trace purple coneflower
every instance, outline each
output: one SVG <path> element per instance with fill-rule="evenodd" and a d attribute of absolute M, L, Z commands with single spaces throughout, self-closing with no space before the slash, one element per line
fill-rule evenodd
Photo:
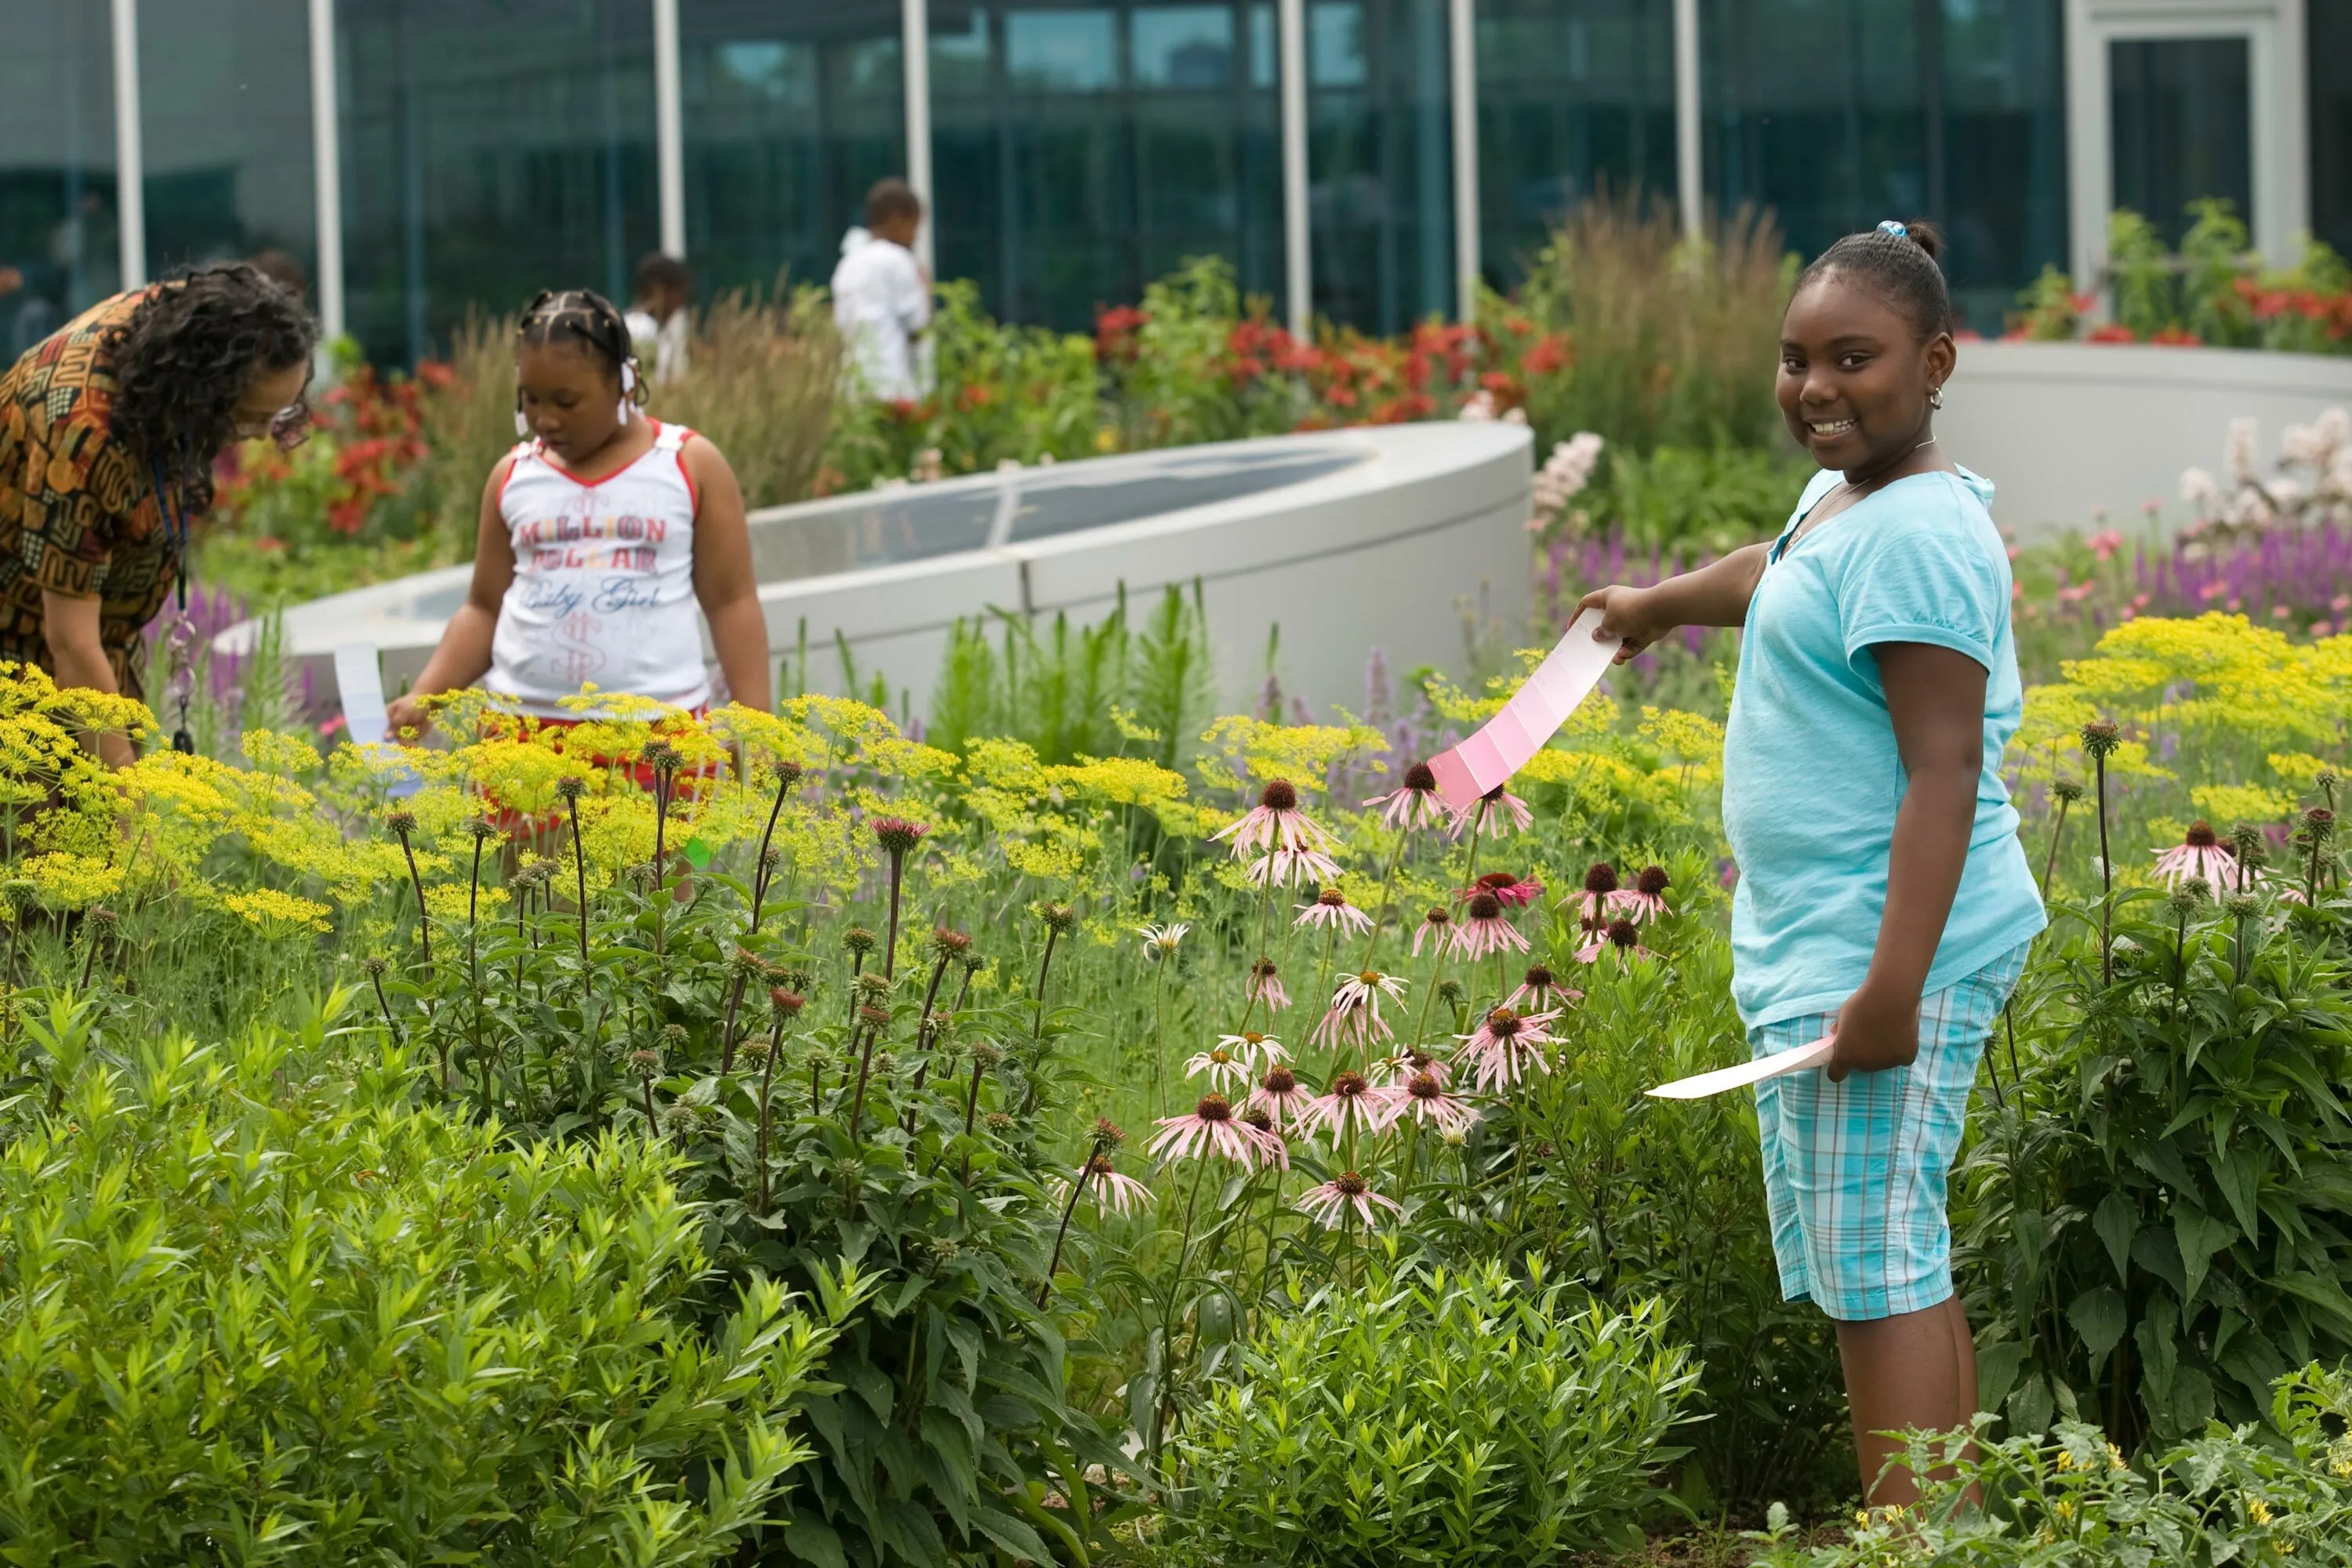
<path fill-rule="evenodd" d="M 1315 903 L 1297 906 L 1296 926 L 1337 926 L 1359 932 L 1370 932 L 1373 923 L 1370 917 L 1349 903 L 1343 892 L 1334 887 L 1321 887 Z"/>
<path fill-rule="evenodd" d="M 1522 1081 L 1529 1066 L 1548 1073 L 1550 1068 L 1540 1048 L 1555 1042 L 1545 1027 L 1559 1016 L 1557 1012 L 1522 1015 L 1507 1006 L 1491 1010 L 1474 1034 L 1456 1037 L 1464 1041 L 1459 1061 L 1473 1074 L 1474 1087 L 1481 1091 L 1496 1091 Z"/>
<path fill-rule="evenodd" d="M 1375 1222 L 1377 1207 L 1402 1214 L 1399 1203 L 1372 1192 L 1364 1178 L 1354 1171 L 1344 1172 L 1301 1195 L 1295 1205 L 1328 1228 L 1336 1228 L 1351 1209 L 1369 1228 Z"/>
<path fill-rule="evenodd" d="M 1310 1043 L 1331 1046 L 1344 1039 L 1361 1044 L 1374 1038 L 1391 1039 L 1394 1033 L 1381 1015 L 1380 997 L 1384 994 L 1392 1000 L 1403 1001 L 1404 984 L 1401 978 L 1369 970 L 1345 977 L 1337 988 L 1329 1009 L 1310 1037 Z"/>
<path fill-rule="evenodd" d="M 1442 825 L 1445 815 L 1433 772 L 1425 762 L 1417 762 L 1406 769 L 1402 787 L 1389 795 L 1372 797 L 1364 803 L 1369 807 L 1381 807 L 1387 826 L 1403 829 Z"/>
<path fill-rule="evenodd" d="M 1545 964 L 1532 964 L 1526 970 L 1522 984 L 1506 998 L 1504 1005 L 1523 1011 L 1535 1011 L 1549 1005 L 1557 1005 L 1581 999 L 1583 994 L 1579 990 L 1559 985 L 1553 972 Z"/>
<path fill-rule="evenodd" d="M 1269 958 L 1262 957 L 1254 961 L 1245 987 L 1245 1002 L 1265 1005 L 1274 1012 L 1283 1011 L 1289 1005 L 1289 999 L 1279 977 L 1277 965 Z"/>
<path fill-rule="evenodd" d="M 1253 1166 L 1286 1154 L 1279 1138 L 1235 1118 L 1229 1101 L 1220 1095 L 1202 1096 L 1192 1113 L 1161 1120 L 1147 1151 L 1154 1156 L 1171 1160 L 1213 1154 Z"/>
<path fill-rule="evenodd" d="M 1340 872 L 1338 863 L 1323 852 L 1311 849 L 1276 849 L 1250 863 L 1244 877 L 1251 886 L 1267 889 L 1337 879 Z"/>
<path fill-rule="evenodd" d="M 1233 853 L 1237 858 L 1254 851 L 1293 852 L 1328 851 L 1332 846 L 1328 833 L 1303 814 L 1297 787 L 1289 780 L 1276 779 L 1265 785 L 1258 805 L 1225 829 L 1211 837 L 1213 841 L 1233 838 Z"/>
<path fill-rule="evenodd" d="M 2168 888 L 2176 888 L 2188 878 L 2201 877 L 2216 889 L 2235 887 L 2238 868 L 2232 850 L 2221 842 L 2208 823 L 2200 819 L 2189 826 L 2182 845 L 2158 854 L 2156 870 Z"/>
<path fill-rule="evenodd" d="M 1221 1093 L 1233 1089 L 1246 1089 L 1253 1075 L 1252 1067 L 1237 1058 L 1234 1052 L 1221 1043 L 1190 1058 L 1185 1065 L 1187 1077 L 1205 1077 L 1212 1090 Z"/>
<path fill-rule="evenodd" d="M 1250 1097 L 1249 1104 L 1252 1109 L 1265 1111 L 1276 1126 L 1305 1127 L 1307 1106 L 1312 1097 L 1299 1083 L 1292 1070 L 1286 1066 L 1275 1065 L 1266 1070 L 1258 1087 Z"/>
<path fill-rule="evenodd" d="M 1585 876 L 1581 893 L 1574 896 L 1579 907 L 1581 922 L 1588 928 L 1597 928 L 1602 921 L 1614 896 L 1620 892 L 1622 885 L 1616 869 L 1607 862 L 1591 865 Z"/>
<path fill-rule="evenodd" d="M 1477 1111 L 1464 1100 L 1447 1092 L 1438 1075 L 1430 1071 L 1414 1072 L 1402 1085 L 1381 1092 L 1387 1113 L 1385 1126 L 1409 1119 L 1420 1123 L 1435 1125 L 1441 1132 L 1458 1131 L 1475 1119 Z"/>
<path fill-rule="evenodd" d="M 1531 878 L 1522 879 L 1517 873 L 1497 871 L 1482 875 L 1473 886 L 1455 890 L 1454 902 L 1466 902 L 1482 891 L 1494 895 L 1505 907 L 1528 907 L 1543 895 L 1543 884 Z"/>
<path fill-rule="evenodd" d="M 1606 895 L 1605 906 L 1611 913 L 1624 915 L 1638 923 L 1645 920 L 1654 920 L 1672 912 L 1662 897 L 1671 885 L 1668 874 L 1662 866 L 1651 865 L 1640 871 L 1633 889 L 1621 888 Z"/>
<path fill-rule="evenodd" d="M 1423 920 L 1415 931 L 1411 948 L 1412 956 L 1419 958 L 1425 942 L 1434 942 L 1437 952 L 1442 953 L 1450 941 L 1453 918 L 1450 912 L 1443 907 L 1433 907 L 1426 913 Z"/>
<path fill-rule="evenodd" d="M 1248 1103 L 1239 1113 L 1239 1119 L 1251 1129 L 1271 1141 L 1265 1163 L 1277 1170 L 1287 1172 L 1290 1166 L 1286 1142 L 1271 1114 L 1263 1107 Z"/>
<path fill-rule="evenodd" d="M 1303 1110 L 1299 1123 L 1309 1131 L 1328 1131 L 1335 1144 L 1347 1131 L 1377 1132 L 1387 1117 L 1381 1098 L 1362 1075 L 1345 1070 L 1333 1077 L 1326 1093 L 1310 1100 Z"/>
<path fill-rule="evenodd" d="M 1135 929 L 1144 946 L 1147 957 L 1156 963 L 1174 957 L 1184 936 L 1189 932 L 1190 925 L 1185 922 L 1172 922 L 1163 926 L 1145 925 Z"/>
<path fill-rule="evenodd" d="M 1288 1060 L 1288 1052 L 1276 1037 L 1255 1031 L 1220 1036 L 1218 1044 L 1255 1073 L 1261 1066 L 1281 1063 Z"/>
<path fill-rule="evenodd" d="M 1449 951 L 1475 963 L 1488 953 L 1513 950 L 1528 952 L 1529 942 L 1514 929 L 1503 913 L 1503 905 L 1497 895 L 1481 889 L 1468 900 L 1464 920 L 1456 926 Z"/>
<path fill-rule="evenodd" d="M 1579 961 L 1589 964 L 1597 962 L 1605 951 L 1615 951 L 1622 963 L 1630 961 L 1633 956 L 1655 957 L 1654 953 L 1639 944 L 1639 931 L 1633 921 L 1622 916 L 1608 922 L 1576 956 Z"/>
<path fill-rule="evenodd" d="M 1155 1201 L 1150 1188 L 1142 1182 L 1117 1172 L 1108 1157 L 1097 1153 L 1074 1173 L 1086 1184 L 1084 1195 L 1091 1201 L 1098 1211 L 1127 1216 Z M 1055 1182 L 1055 1202 L 1066 1202 L 1070 1184 L 1067 1181 Z"/>
<path fill-rule="evenodd" d="M 1383 1060 L 1381 1065 L 1394 1074 L 1391 1089 L 1402 1089 L 1415 1074 L 1426 1073 L 1444 1082 L 1452 1070 L 1447 1064 L 1431 1056 L 1419 1046 L 1404 1049 Z"/>
<path fill-rule="evenodd" d="M 1481 837 L 1502 837 L 1513 830 L 1523 832 L 1531 826 L 1533 814 L 1525 802 L 1499 785 L 1480 797 L 1480 802 L 1455 816 L 1450 836 L 1457 838 L 1474 824 L 1480 824 L 1482 805 L 1485 819 L 1480 826 Z"/>

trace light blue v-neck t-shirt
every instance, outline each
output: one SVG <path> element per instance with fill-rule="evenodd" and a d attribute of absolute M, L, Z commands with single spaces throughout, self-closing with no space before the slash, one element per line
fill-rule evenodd
<path fill-rule="evenodd" d="M 1963 652 L 1988 670 L 1982 767 L 1968 860 L 1926 984 L 1928 994 L 1956 983 L 2029 940 L 2047 924 L 2000 770 L 2003 750 L 2021 721 L 2021 692 L 2011 626 L 2011 579 L 2006 550 L 1987 509 L 1992 484 L 1965 470 L 1914 475 L 1890 483 L 1791 542 L 1796 525 L 1843 478 L 1825 470 L 1810 482 L 1768 563 L 1748 608 L 1725 745 L 1724 822 L 1739 873 L 1732 913 L 1735 1003 L 1750 1028 L 1842 1006 L 1866 976 L 1881 923 L 1895 820 L 1906 784 L 1873 647 L 1888 643 L 1928 644 Z"/>

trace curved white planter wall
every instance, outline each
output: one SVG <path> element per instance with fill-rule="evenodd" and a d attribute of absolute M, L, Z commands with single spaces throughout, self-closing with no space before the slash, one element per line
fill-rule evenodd
<path fill-rule="evenodd" d="M 2105 507 L 2112 523 L 2129 532 L 2140 527 L 2144 503 L 2159 500 L 2166 528 L 2176 528 L 2189 516 L 2179 494 L 2179 474 L 2192 465 L 2224 476 L 2223 442 L 2231 419 L 2249 416 L 2258 422 L 2263 461 L 2274 462 L 2284 426 L 2309 423 L 2330 405 L 2352 405 L 2352 358 L 2240 350 L 2125 344 L 1965 342 L 1936 428 L 1953 458 L 1995 481 L 1994 518 L 2025 540 L 2069 528 L 2090 529 L 2094 508 Z"/>
<path fill-rule="evenodd" d="M 1090 623 L 1108 613 L 1124 584 L 1133 614 L 1146 610 L 1164 584 L 1202 584 L 1223 701 L 1244 705 L 1262 682 L 1269 627 L 1280 626 L 1280 680 L 1320 710 L 1362 705 L 1366 657 L 1377 645 L 1398 672 L 1423 663 L 1460 668 L 1465 651 L 1457 602 L 1469 598 L 1514 630 L 1525 622 L 1529 598 L 1530 433 L 1517 425 L 1448 422 L 1273 437 L 1033 468 L 761 510 L 751 515 L 754 563 L 773 653 L 792 653 L 805 624 L 812 689 L 841 689 L 837 632 L 867 679 L 877 669 L 924 710 L 954 622 L 997 609 Z M 322 696 L 333 691 L 332 650 L 342 643 L 371 641 L 382 650 L 387 690 L 413 682 L 466 592 L 471 568 L 460 566 L 319 600 L 286 612 L 286 648 Z M 249 622 L 221 634 L 225 652 L 248 647 L 255 630 Z"/>

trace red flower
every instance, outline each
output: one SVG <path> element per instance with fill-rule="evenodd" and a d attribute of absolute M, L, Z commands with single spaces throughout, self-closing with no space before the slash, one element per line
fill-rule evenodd
<path fill-rule="evenodd" d="M 1138 308 L 1119 305 L 1097 311 L 1096 326 L 1096 353 L 1098 363 L 1129 363 L 1135 358 L 1139 351 L 1137 337 L 1140 328 L 1150 320 L 1148 313 Z"/>
<path fill-rule="evenodd" d="M 968 384 L 959 389 L 956 397 L 956 405 L 959 412 L 969 413 L 988 407 L 995 401 L 996 392 L 992 385 L 983 383 Z"/>
<path fill-rule="evenodd" d="M 2194 332 L 2179 326 L 2168 326 L 2153 335 L 2149 340 L 2150 343 L 2175 346 L 2196 346 L 2201 344 L 2201 339 Z"/>
<path fill-rule="evenodd" d="M 1522 369 L 1530 377 L 1550 374 L 1572 363 L 1573 356 L 1569 341 L 1563 333 L 1547 333 L 1529 348 L 1522 361 Z"/>
<path fill-rule="evenodd" d="M 2138 340 L 2129 328 L 2119 323 L 2109 323 L 2095 330 L 2088 334 L 2085 341 L 2097 343 L 2131 343 Z"/>

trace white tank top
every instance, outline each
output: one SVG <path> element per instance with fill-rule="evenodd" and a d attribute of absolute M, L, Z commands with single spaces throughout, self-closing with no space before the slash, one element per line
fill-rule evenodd
<path fill-rule="evenodd" d="M 680 449 L 693 433 L 682 426 L 655 423 L 656 444 L 633 462 L 601 479 L 584 482 L 551 462 L 536 440 L 519 445 L 499 501 L 515 557 L 515 573 L 497 620 L 487 689 L 509 697 L 525 712 L 545 717 L 583 717 L 559 703 L 588 683 L 692 710 L 711 699 L 692 572 L 698 496 L 684 467 Z"/>

